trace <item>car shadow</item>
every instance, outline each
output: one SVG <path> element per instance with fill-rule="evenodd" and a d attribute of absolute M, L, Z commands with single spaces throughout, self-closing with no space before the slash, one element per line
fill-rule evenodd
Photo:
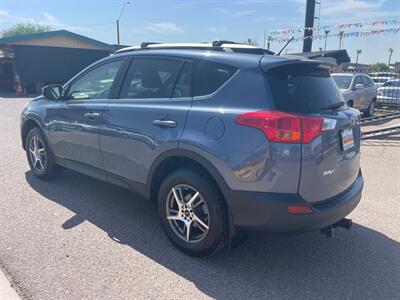
<path fill-rule="evenodd" d="M 245 243 L 231 251 L 225 250 L 207 258 L 191 258 L 176 250 L 169 242 L 163 233 L 154 204 L 129 191 L 68 170 L 63 170 L 52 180 L 47 182 L 37 179 L 30 171 L 25 174 L 27 181 L 33 189 L 49 200 L 58 203 L 76 214 L 62 224 L 62 229 L 69 230 L 87 220 L 107 233 L 113 241 L 127 245 L 165 267 L 193 283 L 202 292 L 213 298 L 303 298 L 311 299 L 332 298 L 381 298 L 394 299 L 400 295 L 400 244 L 381 233 L 355 223 L 350 231 L 338 229 L 335 238 L 328 239 L 317 233 L 289 236 L 275 236 L 258 233 L 250 235 Z"/>

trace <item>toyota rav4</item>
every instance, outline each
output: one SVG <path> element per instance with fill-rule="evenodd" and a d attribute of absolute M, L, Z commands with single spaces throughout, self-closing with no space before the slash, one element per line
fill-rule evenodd
<path fill-rule="evenodd" d="M 200 256 L 212 253 L 224 247 L 240 232 L 257 229 L 269 232 L 300 232 L 320 230 L 326 232 L 343 223 L 344 218 L 359 204 L 363 187 L 363 179 L 360 168 L 360 116 L 358 111 L 349 107 L 329 73 L 330 66 L 323 62 L 295 56 L 270 55 L 266 50 L 238 44 L 217 42 L 210 44 L 147 44 L 122 50 L 89 66 L 64 85 L 53 85 L 43 88 L 43 95 L 34 99 L 23 110 L 21 118 L 21 133 L 22 141 L 32 173 L 41 178 L 49 178 L 60 165 L 114 184 L 133 189 L 156 203 L 163 229 L 174 245 L 189 255 Z"/>

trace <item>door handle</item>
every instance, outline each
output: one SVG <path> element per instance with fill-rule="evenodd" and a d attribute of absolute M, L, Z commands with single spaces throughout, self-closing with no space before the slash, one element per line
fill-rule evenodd
<path fill-rule="evenodd" d="M 154 125 L 159 127 L 170 128 L 175 128 L 177 124 L 175 121 L 171 120 L 155 120 L 151 123 Z"/>
<path fill-rule="evenodd" d="M 89 113 L 86 113 L 83 115 L 87 118 L 91 119 L 95 119 L 99 117 L 100 115 L 100 113 L 92 112 L 87 112 Z"/>

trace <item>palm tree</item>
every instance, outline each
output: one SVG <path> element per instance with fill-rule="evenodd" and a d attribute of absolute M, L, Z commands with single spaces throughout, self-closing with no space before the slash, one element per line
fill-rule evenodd
<path fill-rule="evenodd" d="M 324 47 L 324 51 L 326 51 L 327 46 L 327 42 L 328 36 L 330 32 L 330 30 L 325 30 L 325 40 Z"/>
<path fill-rule="evenodd" d="M 390 64 L 392 55 L 394 50 L 392 49 L 394 48 L 389 48 L 389 54 L 388 67 L 390 70 Z"/>
<path fill-rule="evenodd" d="M 362 50 L 361 49 L 357 49 L 356 51 L 357 55 L 356 58 L 356 62 L 355 71 L 357 71 L 358 62 L 359 58 L 359 56 L 362 52 Z"/>

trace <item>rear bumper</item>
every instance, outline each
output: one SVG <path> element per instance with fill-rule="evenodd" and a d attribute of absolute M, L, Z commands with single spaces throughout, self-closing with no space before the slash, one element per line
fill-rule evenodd
<path fill-rule="evenodd" d="M 294 233 L 318 230 L 333 224 L 345 217 L 357 206 L 361 199 L 364 182 L 362 175 L 360 171 L 352 186 L 343 193 L 335 197 L 317 204 L 310 205 L 314 209 L 314 213 L 301 215 L 297 215 L 289 214 L 287 209 L 288 205 L 309 205 L 302 197 L 296 194 L 264 193 L 259 192 L 225 191 L 225 195 L 231 212 L 234 226 L 244 230 L 259 230 L 271 232 Z"/>

